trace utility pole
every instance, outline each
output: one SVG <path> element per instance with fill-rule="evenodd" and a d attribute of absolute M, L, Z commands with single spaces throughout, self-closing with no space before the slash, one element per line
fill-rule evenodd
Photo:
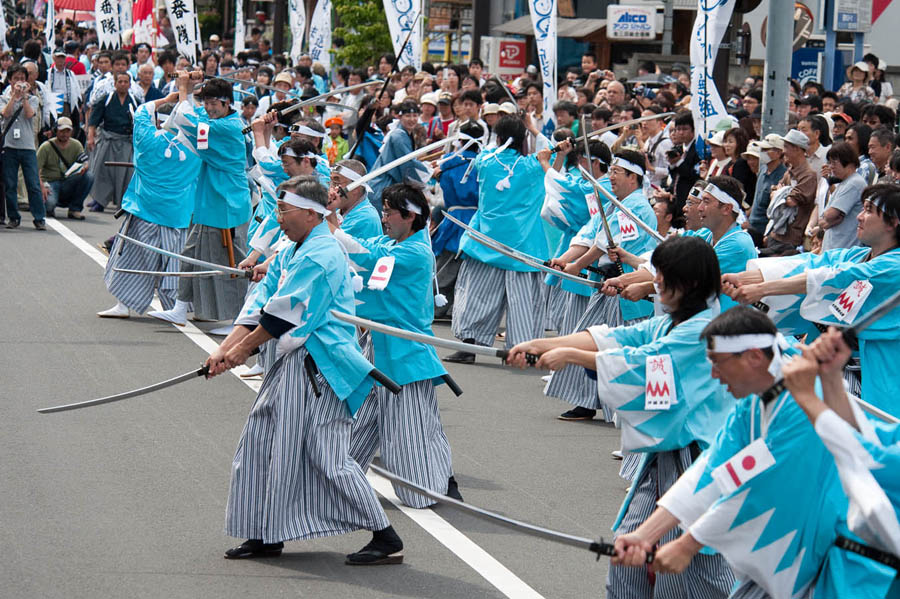
<path fill-rule="evenodd" d="M 664 0 L 664 23 L 662 43 L 662 54 L 665 56 L 672 56 L 672 50 L 673 8 L 673 0 Z"/>
<path fill-rule="evenodd" d="M 769 1 L 766 34 L 766 51 L 762 125 L 763 136 L 770 133 L 784 134 L 787 130 L 787 118 L 793 44 L 794 22 L 794 4 L 789 2 Z"/>

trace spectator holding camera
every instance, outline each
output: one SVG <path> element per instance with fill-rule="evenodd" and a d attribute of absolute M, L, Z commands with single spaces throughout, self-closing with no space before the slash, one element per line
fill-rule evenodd
<path fill-rule="evenodd" d="M 35 148 L 34 116 L 38 110 L 39 102 L 37 97 L 31 93 L 27 78 L 28 74 L 25 68 L 20 65 L 13 65 L 7 72 L 7 88 L 0 97 L 0 133 L 3 139 L 3 171 L 5 184 L 6 204 L 8 220 L 6 228 L 17 228 L 21 221 L 18 209 L 17 194 L 18 171 L 21 166 L 27 188 L 29 207 L 35 228 L 39 230 L 45 230 L 45 209 L 40 189 Z"/>

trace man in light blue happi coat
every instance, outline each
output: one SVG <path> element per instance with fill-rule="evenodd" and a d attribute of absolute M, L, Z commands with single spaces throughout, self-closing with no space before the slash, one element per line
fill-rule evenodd
<path fill-rule="evenodd" d="M 133 133 L 134 159 L 134 173 L 123 197 L 122 206 L 127 215 L 119 231 L 125 235 L 172 252 L 180 252 L 184 244 L 193 209 L 193 196 L 200 159 L 182 134 L 176 135 L 157 126 L 155 109 L 178 99 L 175 93 L 166 98 L 143 104 L 135 113 Z M 158 293 L 163 309 L 171 309 L 175 304 L 178 281 L 176 277 L 150 276 L 116 271 L 122 268 L 155 272 L 178 272 L 181 263 L 117 238 L 108 259 L 104 278 L 107 288 L 118 300 L 115 306 L 97 314 L 102 318 L 127 318 L 132 310 L 142 315 L 152 303 L 154 290 Z"/>
<path fill-rule="evenodd" d="M 353 428 L 350 453 L 365 470 L 378 449 L 387 469 L 438 493 L 459 497 L 453 477 L 450 446 L 443 429 L 434 389 L 447 375 L 433 346 L 388 335 L 373 330 L 369 332 L 374 364 L 403 387 L 396 397 L 382 387 L 378 387 L 362 408 Z M 335 227 L 334 234 L 348 252 L 350 259 L 367 278 L 367 286 L 357 293 L 357 312 L 360 316 L 395 327 L 433 336 L 431 326 L 434 310 L 434 261 L 427 224 L 429 205 L 422 192 L 409 184 L 396 184 L 384 189 L 382 216 L 384 235 L 363 239 Z M 432 506 L 435 501 L 396 485 L 395 491 L 404 504 L 418 508 Z"/>
<path fill-rule="evenodd" d="M 278 209 L 281 228 L 293 244 L 280 252 L 260 284 L 254 288 L 236 320 L 236 328 L 207 361 L 211 377 L 244 363 L 252 351 L 270 339 L 277 339 L 275 364 L 267 372 L 235 453 L 226 518 L 226 534 L 248 540 L 225 553 L 227 559 L 280 556 L 284 541 L 335 535 L 362 529 L 373 531 L 373 540 L 360 551 L 347 556 L 348 565 L 402 563 L 402 545 L 360 467 L 349 454 L 351 423 L 372 386 L 371 365 L 361 354 L 353 327 L 334 318 L 332 310 L 354 314 L 354 298 L 346 256 L 322 219 L 327 215 L 327 192 L 313 176 L 291 178 L 279 188 Z"/>

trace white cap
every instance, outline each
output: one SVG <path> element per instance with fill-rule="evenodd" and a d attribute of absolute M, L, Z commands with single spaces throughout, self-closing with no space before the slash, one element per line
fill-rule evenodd
<path fill-rule="evenodd" d="M 422 94 L 419 101 L 420 104 L 430 104 L 436 107 L 437 105 L 438 95 L 434 92 L 427 92 L 429 93 Z"/>
<path fill-rule="evenodd" d="M 513 103 L 509 102 L 502 102 L 499 107 L 499 112 L 509 114 L 517 114 L 517 107 Z"/>

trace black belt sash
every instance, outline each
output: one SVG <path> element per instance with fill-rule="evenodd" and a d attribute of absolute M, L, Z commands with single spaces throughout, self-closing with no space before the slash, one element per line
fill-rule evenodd
<path fill-rule="evenodd" d="M 839 534 L 835 540 L 835 545 L 840 548 L 863 556 L 867 558 L 890 567 L 900 572 L 900 558 L 892 553 L 873 547 L 854 541 Z"/>

